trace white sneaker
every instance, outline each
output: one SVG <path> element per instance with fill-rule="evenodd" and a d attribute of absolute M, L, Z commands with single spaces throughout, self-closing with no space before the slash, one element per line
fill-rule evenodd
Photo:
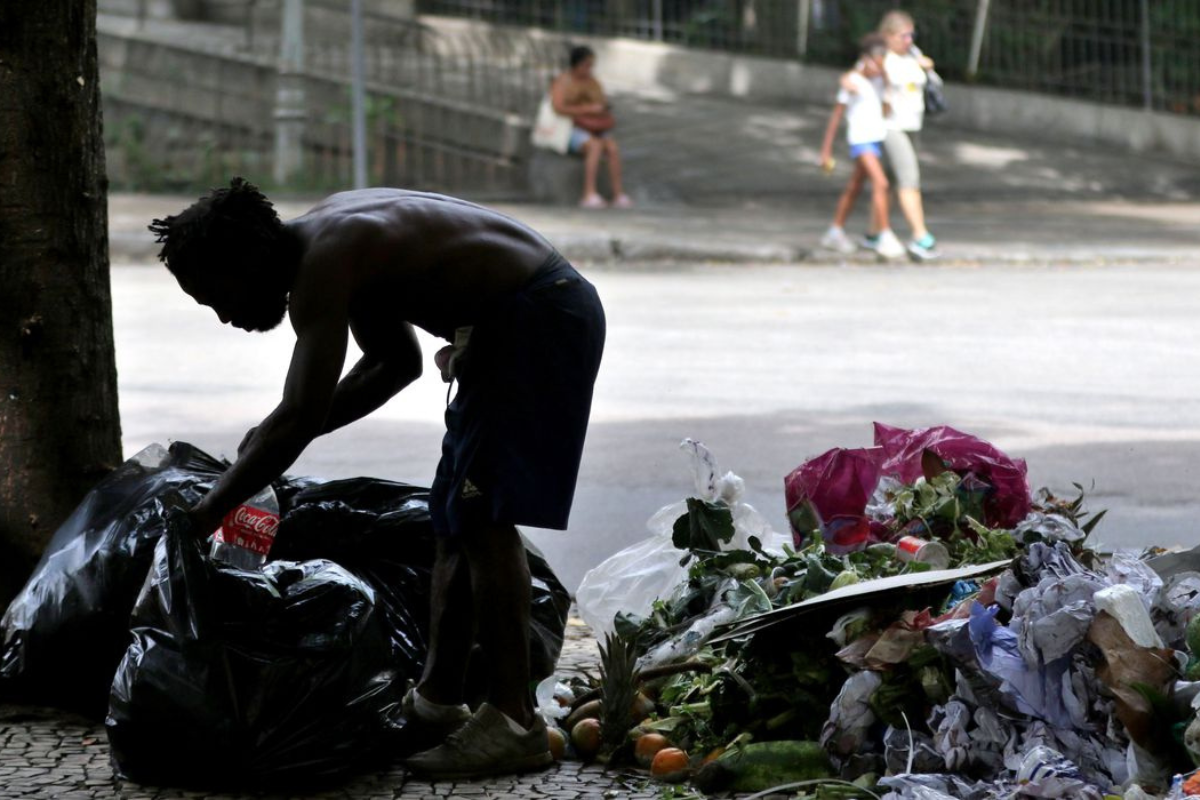
<path fill-rule="evenodd" d="M 921 262 L 929 261 L 938 258 L 939 254 L 936 248 L 936 240 L 931 234 L 927 234 L 920 240 L 914 239 L 909 242 L 907 246 L 908 253 L 912 259 Z"/>
<path fill-rule="evenodd" d="M 908 252 L 904 246 L 890 229 L 880 232 L 875 252 L 882 258 L 889 260 L 904 258 Z"/>
<path fill-rule="evenodd" d="M 830 227 L 820 240 L 820 247 L 844 254 L 849 254 L 855 252 L 857 247 L 853 241 L 851 241 L 842 228 L 834 227 Z"/>

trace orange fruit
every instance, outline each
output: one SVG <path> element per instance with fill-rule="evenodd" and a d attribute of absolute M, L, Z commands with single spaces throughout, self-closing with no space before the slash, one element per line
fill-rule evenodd
<path fill-rule="evenodd" d="M 573 728 L 571 734 L 571 741 L 579 757 L 584 760 L 589 760 L 594 757 L 599 750 L 601 742 L 600 733 L 600 721 L 593 718 L 580 720 Z"/>
<path fill-rule="evenodd" d="M 566 744 L 566 736 L 562 730 L 556 726 L 549 726 L 547 730 L 549 749 L 555 762 L 561 761 L 565 752 Z"/>
<path fill-rule="evenodd" d="M 721 746 L 714 749 L 704 756 L 701 762 L 703 764 L 707 764 L 721 757 L 725 751 L 725 747 Z"/>
<path fill-rule="evenodd" d="M 668 747 L 658 751 L 652 760 L 651 769 L 651 777 L 668 782 L 677 782 L 682 780 L 687 776 L 689 764 L 689 757 L 684 751 L 677 748 Z"/>
<path fill-rule="evenodd" d="M 662 750 L 669 747 L 670 743 L 662 734 L 652 732 L 641 735 L 635 742 L 635 758 L 641 767 L 650 767 L 656 755 Z"/>

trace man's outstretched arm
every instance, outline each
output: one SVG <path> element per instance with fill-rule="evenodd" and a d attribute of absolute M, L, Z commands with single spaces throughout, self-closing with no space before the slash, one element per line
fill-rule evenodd
<path fill-rule="evenodd" d="M 412 326 L 406 323 L 397 333 L 396 340 L 385 359 L 365 354 L 340 381 L 334 394 L 331 407 L 321 433 L 325 434 L 356 421 L 373 412 L 422 375 L 421 351 Z"/>
<path fill-rule="evenodd" d="M 348 335 L 344 305 L 331 298 L 323 308 L 293 309 L 293 322 L 296 328 L 297 338 L 281 402 L 256 429 L 239 454 L 239 458 L 221 477 L 210 492 L 189 512 L 197 533 L 205 537 L 218 527 L 226 514 L 281 475 L 299 456 L 310 442 L 322 432 L 331 408 L 340 373 L 344 364 Z"/>

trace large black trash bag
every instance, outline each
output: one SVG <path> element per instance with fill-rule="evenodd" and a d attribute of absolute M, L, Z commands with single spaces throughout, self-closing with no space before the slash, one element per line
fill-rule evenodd
<path fill-rule="evenodd" d="M 367 478 L 358 478 L 311 484 L 290 497 L 269 558 L 296 561 L 324 558 L 339 564 L 373 587 L 389 635 L 398 671 L 415 680 L 420 677 L 427 652 L 427 637 L 430 614 L 430 571 L 435 553 L 428 509 L 428 489 Z"/>
<path fill-rule="evenodd" d="M 261 571 L 244 571 L 210 560 L 179 515 L 157 547 L 154 562 L 131 619 L 133 638 L 113 681 L 106 726 L 117 773 L 143 783 L 245 788 L 303 787 L 362 768 L 382 753 L 384 725 L 404 690 L 374 591 L 363 581 L 329 560 L 269 562 Z"/>
<path fill-rule="evenodd" d="M 169 451 L 152 444 L 108 475 L 88 495 L 54 535 L 33 574 L 0 621 L 0 686 L 6 695 L 24 701 L 69 708 L 102 717 L 113 674 L 129 642 L 129 615 L 143 583 L 170 509 L 190 507 L 206 493 L 225 465 L 190 445 L 176 442 Z"/>
<path fill-rule="evenodd" d="M 418 677 L 425 657 L 429 615 L 430 576 L 436 547 L 428 510 L 429 490 L 369 477 L 306 484 L 298 491 L 281 490 L 288 504 L 270 557 L 297 560 L 325 557 L 343 566 L 372 585 L 386 619 L 400 666 Z M 552 674 L 560 654 L 571 597 L 537 548 L 524 538 L 532 581 L 530 656 L 531 676 L 537 681 Z M 473 695 L 480 696 L 483 677 L 475 674 Z"/>

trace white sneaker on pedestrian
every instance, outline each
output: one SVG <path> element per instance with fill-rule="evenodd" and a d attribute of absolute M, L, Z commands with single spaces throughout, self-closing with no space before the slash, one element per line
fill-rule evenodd
<path fill-rule="evenodd" d="M 822 237 L 820 241 L 820 247 L 844 254 L 849 254 L 855 252 L 857 248 L 856 244 L 848 237 L 841 227 L 831 226 Z"/>
<path fill-rule="evenodd" d="M 507 716 L 489 703 L 484 703 L 459 729 L 449 735 L 443 744 L 408 758 L 404 765 L 414 772 L 438 779 L 471 779 L 480 777 L 516 773 L 547 768 L 553 764 L 545 721 L 537 714 L 530 729 L 522 729 Z"/>
<path fill-rule="evenodd" d="M 598 194 L 593 193 L 582 199 L 579 203 L 579 207 L 585 209 L 603 209 L 608 207 L 607 202 Z"/>
<path fill-rule="evenodd" d="M 888 229 L 880 232 L 875 251 L 880 257 L 889 260 L 899 259 L 905 257 L 907 251 L 904 246 L 890 229 Z"/>
<path fill-rule="evenodd" d="M 913 239 L 907 245 L 907 250 L 911 258 L 917 261 L 923 262 L 932 260 L 937 258 L 939 254 L 936 248 L 936 240 L 932 235 L 927 233 L 922 239 Z"/>
<path fill-rule="evenodd" d="M 859 248 L 873 252 L 877 251 L 878 248 L 880 235 L 878 234 L 865 234 L 859 239 L 858 246 Z"/>

